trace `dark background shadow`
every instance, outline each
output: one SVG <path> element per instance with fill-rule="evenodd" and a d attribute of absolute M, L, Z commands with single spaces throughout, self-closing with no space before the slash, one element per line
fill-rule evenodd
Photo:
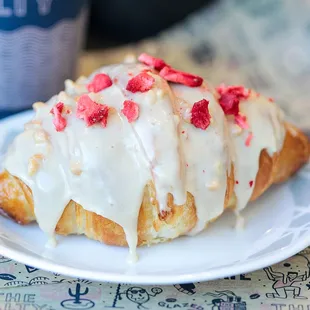
<path fill-rule="evenodd" d="M 171 26 L 185 18 L 193 12 L 216 1 L 216 0 L 153 0 L 92 0 L 91 7 L 88 32 L 86 48 L 91 49 L 96 49 L 109 46 L 115 46 L 143 39 L 144 38 L 156 35 L 159 32 Z"/>

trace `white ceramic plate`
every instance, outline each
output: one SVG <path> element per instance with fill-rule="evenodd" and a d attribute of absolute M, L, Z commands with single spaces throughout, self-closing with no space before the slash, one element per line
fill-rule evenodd
<path fill-rule="evenodd" d="M 214 223 L 203 233 L 195 237 L 183 237 L 168 243 L 138 249 L 140 259 L 137 264 L 131 265 L 126 262 L 128 250 L 123 248 L 107 246 L 80 236 L 58 237 L 59 243 L 55 249 L 45 249 L 46 237 L 35 224 L 27 226 L 21 226 L 6 218 L 0 216 L 0 254 L 11 258 L 22 263 L 46 270 L 70 276 L 103 281 L 122 282 L 140 284 L 167 284 L 203 281 L 249 272 L 276 263 L 289 257 L 310 245 L 310 166 L 307 166 L 288 182 L 272 188 L 255 203 L 251 203 L 243 213 L 246 224 L 244 231 L 238 231 L 234 230 L 235 218 L 233 213 L 227 213 Z M 4 153 L 13 137 L 23 129 L 23 124 L 31 118 L 31 113 L 27 112 L 11 117 L 0 122 L 0 155 Z"/>

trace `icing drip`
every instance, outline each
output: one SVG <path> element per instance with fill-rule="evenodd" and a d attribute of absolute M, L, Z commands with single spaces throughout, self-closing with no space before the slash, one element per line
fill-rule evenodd
<path fill-rule="evenodd" d="M 93 212 L 117 223 L 124 229 L 130 250 L 130 261 L 136 261 L 137 229 L 137 221 L 145 186 L 151 180 L 153 181 L 160 210 L 167 211 L 167 193 L 173 194 L 175 204 L 182 205 L 186 200 L 186 191 L 194 196 L 198 220 L 196 226 L 190 233 L 195 234 L 204 229 L 208 222 L 215 219 L 223 212 L 228 175 L 233 161 L 236 183 L 235 190 L 238 202 L 237 209 L 242 209 L 251 197 L 258 168 L 260 152 L 264 149 L 271 155 L 281 149 L 284 137 L 284 131 L 281 114 L 275 105 L 262 97 L 251 97 L 240 103 L 240 112 L 247 120 L 250 128 L 240 129 L 230 116 L 226 117 L 213 94 L 206 85 L 194 88 L 182 85 L 168 84 L 164 79 L 144 65 L 125 64 L 104 67 L 93 73 L 89 78 L 81 77 L 76 82 L 66 81 L 66 90 L 53 97 L 45 104 L 35 104 L 36 115 L 33 121 L 25 126 L 25 131 L 16 138 L 5 159 L 4 166 L 12 174 L 18 177 L 30 187 L 33 194 L 35 216 L 40 227 L 52 239 L 57 224 L 67 204 L 72 200 L 81 205 L 85 210 Z M 78 97 L 86 93 L 98 110 L 102 104 L 110 108 L 106 124 L 97 124 L 95 118 L 88 119 L 89 124 L 95 122 L 93 126 L 86 127 L 85 119 L 76 117 Z M 210 118 L 210 124 L 200 129 L 191 124 L 191 110 L 195 102 L 207 99 Z M 142 72 L 149 75 L 154 82 L 149 90 L 133 92 L 126 90 L 128 81 Z M 87 86 L 98 73 L 106 74 L 114 82 L 100 91 L 88 93 Z M 129 100 L 138 108 L 138 113 L 129 121 L 122 111 L 124 102 Z M 61 123 L 55 122 L 51 109 L 61 101 L 65 113 L 55 110 Z M 162 233 L 168 238 L 174 237 L 176 232 L 168 230 Z"/>
<path fill-rule="evenodd" d="M 244 231 L 245 225 L 245 220 L 243 216 L 241 215 L 239 210 L 235 210 L 235 218 L 236 216 L 235 221 L 236 219 L 235 223 L 235 227 L 236 231 L 240 232 Z"/>
<path fill-rule="evenodd" d="M 202 130 L 185 121 L 181 121 L 180 132 L 180 138 L 184 155 L 185 163 L 186 189 L 195 197 L 195 201 L 198 220 L 196 227 L 190 233 L 195 234 L 203 230 L 209 221 L 219 216 L 224 211 L 224 203 L 227 184 L 227 172 L 229 165 L 229 151 L 227 146 L 228 134 L 226 127 L 225 115 L 212 94 L 206 87 L 191 89 L 184 86 L 176 85 L 172 87 L 173 91 L 178 98 L 180 114 L 187 118 L 188 109 L 190 109 L 195 101 L 205 99 L 209 101 L 209 112 L 211 115 L 211 123 L 206 130 Z"/>
<path fill-rule="evenodd" d="M 244 208 L 250 199 L 254 189 L 256 176 L 259 166 L 259 158 L 262 150 L 265 148 L 270 156 L 281 150 L 285 134 L 285 130 L 283 126 L 283 116 L 281 110 L 272 102 L 262 96 L 258 96 L 253 93 L 247 100 L 241 101 L 239 106 L 240 114 L 246 117 L 249 128 L 240 131 L 236 131 L 236 125 L 233 118 L 228 117 L 228 121 L 231 132 L 232 140 L 235 153 L 234 164 L 234 172 L 236 183 L 234 188 L 237 199 L 237 209 L 240 210 Z"/>
<path fill-rule="evenodd" d="M 54 235 L 52 236 L 48 239 L 48 240 L 46 244 L 46 248 L 55 248 L 57 245 L 57 241 L 55 235 Z"/>

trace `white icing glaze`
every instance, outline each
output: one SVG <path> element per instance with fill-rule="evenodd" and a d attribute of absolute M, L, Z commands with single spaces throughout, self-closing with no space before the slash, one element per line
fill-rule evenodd
<path fill-rule="evenodd" d="M 55 235 L 52 235 L 48 240 L 46 244 L 46 248 L 55 248 L 57 245 L 57 241 Z"/>
<path fill-rule="evenodd" d="M 34 201 L 36 218 L 42 230 L 52 237 L 57 223 L 69 201 L 73 200 L 88 210 L 112 220 L 123 227 L 130 250 L 131 260 L 135 260 L 137 239 L 137 220 L 145 185 L 152 179 L 154 183 L 160 210 L 166 210 L 168 193 L 173 194 L 175 204 L 184 204 L 187 190 L 194 196 L 197 211 L 198 221 L 191 234 L 199 233 L 210 220 L 217 218 L 223 212 L 227 182 L 232 160 L 235 166 L 235 175 L 239 182 L 235 188 L 238 201 L 238 209 L 242 209 L 248 201 L 253 189 L 248 186 L 249 180 L 254 180 L 258 169 L 258 161 L 261 150 L 266 148 L 270 155 L 281 148 L 284 135 L 281 115 L 275 106 L 261 97 L 248 99 L 240 104 L 240 112 L 247 116 L 253 136 L 251 147 L 246 147 L 245 142 L 248 132 L 239 130 L 231 120 L 227 123 L 225 115 L 212 93 L 205 85 L 195 88 L 178 85 L 170 85 L 155 73 L 147 72 L 156 80 L 150 91 L 133 93 L 126 90 L 127 81 L 148 67 L 142 65 L 127 64 L 104 67 L 93 73 L 89 78 L 81 77 L 76 83 L 66 80 L 66 90 L 50 99 L 46 105 L 37 104 L 35 120 L 26 126 L 26 131 L 16 138 L 6 157 L 4 165 L 9 172 L 24 181 L 32 190 Z M 87 128 L 84 121 L 76 117 L 76 97 L 88 92 L 86 86 L 97 73 L 107 73 L 113 81 L 112 86 L 98 93 L 89 93 L 90 98 L 98 103 L 105 104 L 116 110 L 109 115 L 107 128 L 103 128 L 98 124 Z M 205 130 L 197 129 L 189 121 L 191 108 L 194 103 L 203 99 L 208 100 L 211 117 L 211 125 Z M 63 132 L 56 132 L 52 120 L 51 107 L 61 101 L 72 111 L 66 117 L 68 124 Z M 140 109 L 139 119 L 130 124 L 121 112 L 124 100 L 132 100 L 138 104 Z M 169 232 L 165 231 L 161 234 L 169 239 Z M 176 233 L 171 232 L 170 238 Z"/>
<path fill-rule="evenodd" d="M 227 144 L 228 137 L 227 126 L 224 113 L 212 94 L 205 86 L 197 88 L 191 88 L 180 85 L 172 85 L 173 91 L 178 98 L 179 107 L 181 115 L 188 114 L 192 107 L 195 102 L 205 99 L 209 101 L 209 112 L 211 115 L 211 123 L 206 130 L 202 130 L 185 121 L 181 121 L 180 132 L 180 138 L 185 161 L 184 165 L 186 182 L 186 189 L 195 197 L 195 201 L 198 220 L 196 227 L 189 234 L 195 234 L 203 230 L 207 223 L 211 220 L 219 216 L 224 210 L 224 203 L 227 184 L 227 172 L 229 169 L 229 150 Z"/>
<path fill-rule="evenodd" d="M 237 208 L 234 213 L 235 213 L 235 218 L 236 216 L 235 221 L 236 219 L 235 223 L 235 227 L 236 231 L 240 232 L 244 231 L 245 225 L 245 220 L 243 216 L 241 215 L 239 210 Z"/>
<path fill-rule="evenodd" d="M 283 115 L 280 109 L 272 102 L 268 101 L 268 99 L 252 92 L 252 95 L 246 100 L 241 101 L 239 107 L 241 115 L 246 116 L 249 129 L 244 129 L 240 132 L 235 129 L 237 125 L 234 122 L 233 118 L 228 117 L 229 126 L 231 130 L 232 141 L 235 153 L 234 166 L 234 172 L 236 183 L 234 188 L 237 199 L 237 209 L 240 210 L 246 206 L 253 192 L 255 185 L 255 180 L 257 172 L 259 168 L 259 158 L 262 150 L 265 148 L 270 156 L 281 150 L 285 134 L 285 130 L 283 124 Z M 252 132 L 253 137 L 249 146 L 246 146 L 246 140 L 250 132 Z M 252 180 L 253 182 L 252 186 L 249 185 Z"/>
<path fill-rule="evenodd" d="M 99 72 L 105 72 L 115 81 L 113 85 L 97 94 L 91 93 L 90 97 L 95 101 L 116 108 L 118 112 L 109 116 L 107 128 L 103 128 L 99 125 L 86 128 L 85 123 L 76 117 L 76 106 L 74 98 L 86 91 L 86 87 L 67 82 L 68 88 L 50 100 L 47 105 L 39 108 L 35 120 L 40 120 L 43 124 L 36 129 L 28 129 L 16 139 L 13 147 L 6 158 L 5 166 L 12 174 L 18 176 L 32 189 L 37 220 L 42 230 L 51 235 L 66 205 L 71 199 L 80 204 L 87 210 L 94 212 L 114 221 L 123 227 L 131 250 L 134 251 L 137 241 L 137 220 L 144 188 L 148 181 L 154 179 L 157 197 L 162 211 L 167 206 L 167 193 L 173 193 L 176 204 L 183 204 L 185 200 L 185 190 L 181 175 L 181 165 L 183 161 L 180 155 L 177 128 L 173 111 L 174 99 L 166 82 L 157 75 L 153 75 L 156 81 L 151 90 L 145 93 L 131 93 L 125 90 L 128 80 L 133 76 L 141 72 L 146 67 L 139 65 L 119 65 L 102 68 Z M 64 132 L 56 132 L 52 121 L 53 117 L 50 113 L 51 107 L 60 101 L 72 108 L 72 114 L 67 117 L 68 124 Z M 130 124 L 120 111 L 126 98 L 135 101 L 140 107 L 140 118 L 134 123 Z M 37 154 L 44 154 L 44 160 L 38 172 L 32 176 L 27 173 L 28 159 Z M 48 143 L 36 143 L 34 137 L 36 132 L 43 129 L 49 137 Z M 72 167 L 81 166 L 81 174 L 72 173 Z M 91 80 L 92 76 L 88 79 L 82 79 L 83 85 Z M 25 148 L 23 153 L 17 151 Z"/>
<path fill-rule="evenodd" d="M 151 177 L 148 166 L 128 122 L 122 120 L 118 114 L 110 114 L 108 127 L 104 128 L 97 126 L 86 128 L 85 123 L 74 116 L 76 106 L 72 104 L 72 117 L 68 117 L 68 125 L 64 132 L 56 132 L 52 122 L 52 116 L 49 112 L 52 105 L 59 101 L 63 101 L 67 105 L 75 102 L 63 94 L 51 100 L 47 107 L 41 108 L 38 117 L 42 122 L 42 126 L 49 136 L 51 147 L 49 143 L 43 144 L 36 144 L 33 138 L 34 130 L 27 130 L 15 140 L 15 150 L 24 149 L 25 153 L 14 152 L 7 156 L 6 167 L 11 173 L 18 176 L 32 189 L 33 193 L 36 216 L 41 229 L 51 236 L 64 208 L 71 199 L 80 204 L 87 210 L 98 214 L 114 221 L 123 227 L 130 247 L 134 250 L 137 242 L 136 231 L 139 208 L 141 204 L 144 186 Z M 37 174 L 29 176 L 26 163 L 28 158 L 37 153 L 44 153 L 45 159 Z M 82 173 L 77 176 L 71 172 L 70 165 L 72 161 L 81 163 Z M 135 181 L 131 182 L 132 176 L 135 176 Z"/>
<path fill-rule="evenodd" d="M 181 176 L 181 164 L 183 160 L 180 156 L 179 144 L 177 128 L 178 122 L 175 123 L 174 98 L 166 81 L 156 74 L 148 73 L 155 78 L 155 83 L 149 91 L 142 93 L 141 92 L 133 93 L 125 90 L 129 79 L 148 67 L 134 64 L 126 66 L 122 65 L 105 67 L 95 73 L 107 73 L 115 82 L 113 86 L 101 92 L 103 100 L 106 104 L 105 97 L 114 102 L 110 105 L 120 110 L 122 107 L 124 100 L 132 100 L 138 104 L 140 108 L 140 114 L 138 119 L 131 124 L 132 129 L 148 163 L 155 185 L 157 198 L 161 210 L 165 210 L 167 205 L 167 197 L 168 193 L 172 193 L 174 197 L 174 202 L 180 205 L 184 203 L 186 199 L 184 186 Z M 95 101 L 100 103 L 100 99 Z"/>

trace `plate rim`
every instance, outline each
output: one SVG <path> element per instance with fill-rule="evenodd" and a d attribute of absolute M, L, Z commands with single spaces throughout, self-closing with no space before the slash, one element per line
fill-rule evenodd
<path fill-rule="evenodd" d="M 32 255 L 22 253 L 17 250 L 12 249 L 0 244 L 0 254 L 16 261 L 45 271 L 52 272 L 75 278 L 79 278 L 101 282 L 121 283 L 144 285 L 173 285 L 173 284 L 209 281 L 251 272 L 256 271 L 280 262 L 295 255 L 304 249 L 310 246 L 310 242 L 305 238 L 303 238 L 293 246 L 288 246 L 284 247 L 279 251 L 273 252 L 260 258 L 251 260 L 242 264 L 216 268 L 205 272 L 199 272 L 190 274 L 186 273 L 174 276 L 152 275 L 130 275 L 115 273 L 109 273 L 100 271 L 96 272 L 83 269 L 65 266 L 51 262 L 43 258 L 32 257 Z"/>
<path fill-rule="evenodd" d="M 288 258 L 293 256 L 309 246 L 310 246 L 310 238 L 309 241 L 306 234 L 293 245 L 284 246 L 280 251 L 274 251 L 261 257 L 240 263 L 222 267 L 218 267 L 204 272 L 184 273 L 177 275 L 146 275 L 111 273 L 101 271 L 97 272 L 84 269 L 66 266 L 50 261 L 47 259 L 18 251 L 0 243 L 0 254 L 18 262 L 38 268 L 45 271 L 57 273 L 70 277 L 87 279 L 95 281 L 118 283 L 120 282 L 129 284 L 148 285 L 166 285 L 182 283 L 186 283 L 204 281 L 208 281 L 255 271 L 280 262 Z M 0 125 L 4 125 L 16 118 L 30 116 L 33 112 L 31 109 L 23 112 L 14 114 L 0 120 Z M 0 237 L 0 241 L 4 239 Z"/>

